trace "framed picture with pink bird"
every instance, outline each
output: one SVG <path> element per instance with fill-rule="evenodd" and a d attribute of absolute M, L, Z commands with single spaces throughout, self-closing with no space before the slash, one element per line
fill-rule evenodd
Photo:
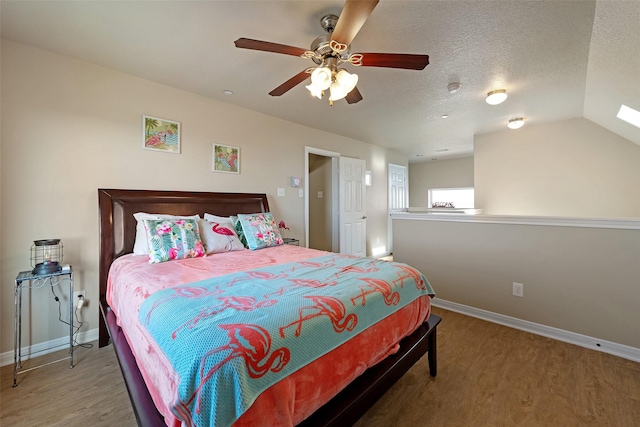
<path fill-rule="evenodd" d="M 231 146 L 216 144 L 218 143 L 213 143 L 213 151 L 212 170 L 216 172 L 234 173 L 239 175 L 240 171 L 240 148 Z"/>
<path fill-rule="evenodd" d="M 145 115 L 142 118 L 143 144 L 143 148 L 145 149 L 170 153 L 180 154 L 181 148 L 180 122 L 173 121 Z"/>

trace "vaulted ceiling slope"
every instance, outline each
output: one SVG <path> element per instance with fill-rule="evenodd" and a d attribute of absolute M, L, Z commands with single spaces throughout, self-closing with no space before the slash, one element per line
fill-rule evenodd
<path fill-rule="evenodd" d="M 329 107 L 327 99 L 312 98 L 302 83 L 278 98 L 267 93 L 314 63 L 294 56 L 234 48 L 234 41 L 242 37 L 274 42 L 308 49 L 315 38 L 324 34 L 319 21 L 327 13 L 340 14 L 345 1 L 184 1 L 162 2 L 134 1 L 1 1 L 0 6 L 2 37 L 104 66 L 304 125 L 405 152 L 411 161 L 472 156 L 474 135 L 504 129 L 509 119 L 524 116 L 528 123 L 541 123 L 579 117 L 586 118 L 640 145 L 640 130 L 614 117 L 622 103 L 640 111 L 640 1 L 605 0 L 599 1 L 457 0 L 381 1 L 352 42 L 352 51 L 429 54 L 431 63 L 422 71 L 346 66 L 359 75 L 358 88 L 365 99 L 355 105 L 340 101 Z M 484 101 L 487 91 L 506 87 L 509 97 L 502 105 L 488 106 Z M 454 81 L 463 85 L 457 93 L 449 93 L 446 86 Z"/>

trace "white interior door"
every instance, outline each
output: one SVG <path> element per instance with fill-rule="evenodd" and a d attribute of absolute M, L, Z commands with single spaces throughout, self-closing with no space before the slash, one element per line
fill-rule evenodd
<path fill-rule="evenodd" d="M 365 160 L 344 157 L 340 157 L 339 162 L 339 168 L 340 172 L 339 177 L 339 207 L 340 219 L 339 223 L 340 233 L 340 253 L 350 254 L 363 257 L 366 256 L 366 204 L 365 181 Z"/>
<path fill-rule="evenodd" d="M 388 164 L 388 186 L 389 202 L 388 209 L 389 213 L 388 220 L 388 249 L 389 253 L 393 253 L 393 235 L 391 215 L 393 213 L 406 211 L 408 208 L 408 184 L 407 169 L 406 167 L 393 164 Z"/>

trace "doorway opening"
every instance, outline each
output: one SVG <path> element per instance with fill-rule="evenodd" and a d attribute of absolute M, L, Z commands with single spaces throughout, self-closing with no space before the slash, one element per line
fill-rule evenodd
<path fill-rule="evenodd" d="M 338 193 L 338 165 L 339 153 L 305 146 L 305 178 L 304 182 L 305 192 L 305 238 L 306 246 L 310 248 L 335 252 L 339 252 Z"/>

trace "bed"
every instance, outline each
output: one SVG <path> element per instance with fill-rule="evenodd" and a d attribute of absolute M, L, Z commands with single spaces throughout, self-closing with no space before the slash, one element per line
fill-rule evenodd
<path fill-rule="evenodd" d="M 118 318 L 117 311 L 111 307 L 108 301 L 109 271 L 114 262 L 125 263 L 134 245 L 137 221 L 132 214 L 139 212 L 151 212 L 176 215 L 209 214 L 224 216 L 270 211 L 266 195 L 262 194 L 99 189 L 100 235 L 100 261 L 99 269 L 100 293 L 99 346 L 113 344 L 129 394 L 137 421 L 140 426 L 154 426 L 165 425 L 165 415 L 158 408 L 163 406 L 153 402 L 158 400 L 158 392 L 152 385 L 148 387 L 144 378 L 147 374 L 144 367 L 139 368 L 135 355 L 139 350 L 129 343 L 126 332 L 121 329 L 125 313 Z M 428 355 L 430 376 L 437 375 L 436 328 L 441 318 L 428 312 L 417 328 L 396 345 L 393 353 L 367 369 L 331 398 L 323 397 L 324 401 L 316 408 L 310 403 L 313 413 L 302 420 L 295 421 L 301 425 L 351 425 L 363 414 L 414 364 L 424 355 Z M 295 258 L 305 256 L 291 247 L 274 249 Z M 421 303 L 430 298 L 420 298 Z M 366 331 L 355 337 L 365 336 Z"/>

